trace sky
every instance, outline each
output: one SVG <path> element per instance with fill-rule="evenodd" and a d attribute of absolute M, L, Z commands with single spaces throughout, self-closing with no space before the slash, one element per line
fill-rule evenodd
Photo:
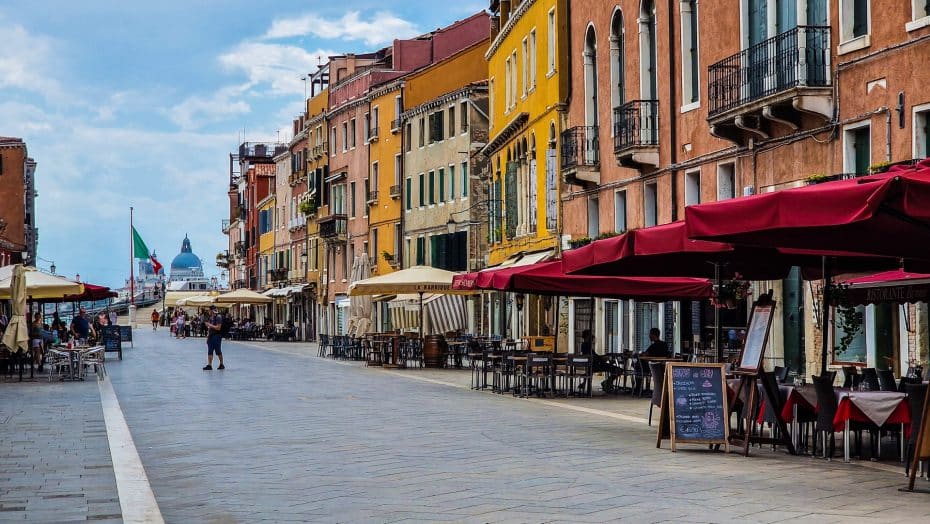
<path fill-rule="evenodd" d="M 202 258 L 207 277 L 220 274 L 214 256 L 228 247 L 220 222 L 228 216 L 228 156 L 241 141 L 289 140 L 292 119 L 302 111 L 306 73 L 315 71 L 321 57 L 339 53 L 372 51 L 398 39 L 424 33 L 485 9 L 487 1 L 464 0 L 450 4 L 428 0 L 380 1 L 356 0 L 277 0 L 268 3 L 238 0 L 131 2 L 112 0 L 0 0 L 0 136 L 22 137 L 38 165 L 36 173 L 39 268 L 48 269 L 53 261 L 59 274 L 120 288 L 129 276 L 129 207 L 134 207 L 134 227 L 167 268 L 188 233 L 195 254 Z"/>

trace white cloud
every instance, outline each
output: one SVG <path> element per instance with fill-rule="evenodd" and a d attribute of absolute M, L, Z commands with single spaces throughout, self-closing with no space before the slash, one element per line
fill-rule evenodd
<path fill-rule="evenodd" d="M 230 51 L 221 55 L 218 60 L 228 70 L 244 72 L 248 79 L 249 86 L 269 85 L 267 94 L 278 95 L 302 95 L 304 88 L 303 76 L 316 70 L 318 65 L 325 62 L 329 57 L 338 53 L 332 51 L 319 49 L 313 52 L 309 52 L 297 46 L 252 42 L 242 42 Z"/>
<path fill-rule="evenodd" d="M 417 27 L 412 23 L 396 16 L 387 11 L 381 11 L 373 14 L 369 20 L 363 20 L 359 11 L 350 11 L 338 19 L 327 19 L 315 14 L 307 14 L 300 17 L 275 20 L 264 37 L 266 39 L 277 39 L 304 36 L 313 36 L 324 39 L 358 41 L 363 41 L 369 45 L 379 45 L 391 42 L 396 38 L 408 38 L 419 34 Z"/>
<path fill-rule="evenodd" d="M 59 73 L 54 65 L 57 61 L 56 45 L 53 38 L 32 34 L 20 25 L 0 25 L 0 32 L 3 36 L 4 53 L 0 53 L 0 89 L 12 88 L 38 94 L 48 99 L 63 99 L 66 94 L 57 80 Z"/>
<path fill-rule="evenodd" d="M 210 123 L 225 121 L 250 112 L 251 108 L 249 104 L 240 98 L 248 88 L 248 84 L 244 86 L 227 86 L 218 90 L 214 95 L 207 97 L 196 95 L 191 96 L 170 108 L 167 112 L 170 119 L 184 130 L 196 129 Z"/>

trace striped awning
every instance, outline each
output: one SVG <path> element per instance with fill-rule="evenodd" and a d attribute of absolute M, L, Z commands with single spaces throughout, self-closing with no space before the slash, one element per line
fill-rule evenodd
<path fill-rule="evenodd" d="M 461 295 L 433 294 L 425 294 L 423 298 L 424 334 L 440 334 L 465 328 L 466 324 L 465 303 L 465 297 Z M 419 295 L 401 295 L 389 302 L 389 307 L 393 329 L 419 329 Z"/>

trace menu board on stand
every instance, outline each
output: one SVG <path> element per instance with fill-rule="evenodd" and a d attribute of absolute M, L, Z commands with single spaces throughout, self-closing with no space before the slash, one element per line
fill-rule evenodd
<path fill-rule="evenodd" d="M 668 362 L 666 367 L 662 390 L 661 411 L 657 440 L 657 447 L 661 446 L 661 440 L 669 439 L 672 452 L 676 451 L 678 443 L 686 443 L 716 445 L 723 444 L 729 452 L 729 440 L 728 407 L 725 378 L 725 364 L 685 363 Z"/>
<path fill-rule="evenodd" d="M 122 338 L 120 332 L 120 326 L 105 326 L 101 328 L 101 340 L 105 353 L 116 352 L 120 360 L 122 359 Z"/>

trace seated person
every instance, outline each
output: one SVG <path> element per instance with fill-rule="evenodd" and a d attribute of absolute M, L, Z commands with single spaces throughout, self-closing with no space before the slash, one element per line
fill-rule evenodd
<path fill-rule="evenodd" d="M 606 357 L 594 353 L 593 348 L 593 338 L 590 330 L 587 329 L 582 332 L 582 342 L 579 349 L 579 354 L 592 357 L 592 369 L 593 373 L 604 373 L 608 376 L 601 383 L 603 392 L 610 392 L 615 388 L 614 383 L 618 377 L 622 374 L 622 370 L 608 361 Z M 587 386 L 587 381 L 585 380 L 579 385 L 579 389 L 585 389 Z"/>
<path fill-rule="evenodd" d="M 642 378 L 650 374 L 648 361 L 650 357 L 659 358 L 667 358 L 672 356 L 667 343 L 660 339 L 661 331 L 656 328 L 652 328 L 649 333 L 649 337 L 651 342 L 647 349 L 641 352 L 637 361 L 637 367 L 634 386 L 634 390 L 638 390 L 642 391 Z"/>

